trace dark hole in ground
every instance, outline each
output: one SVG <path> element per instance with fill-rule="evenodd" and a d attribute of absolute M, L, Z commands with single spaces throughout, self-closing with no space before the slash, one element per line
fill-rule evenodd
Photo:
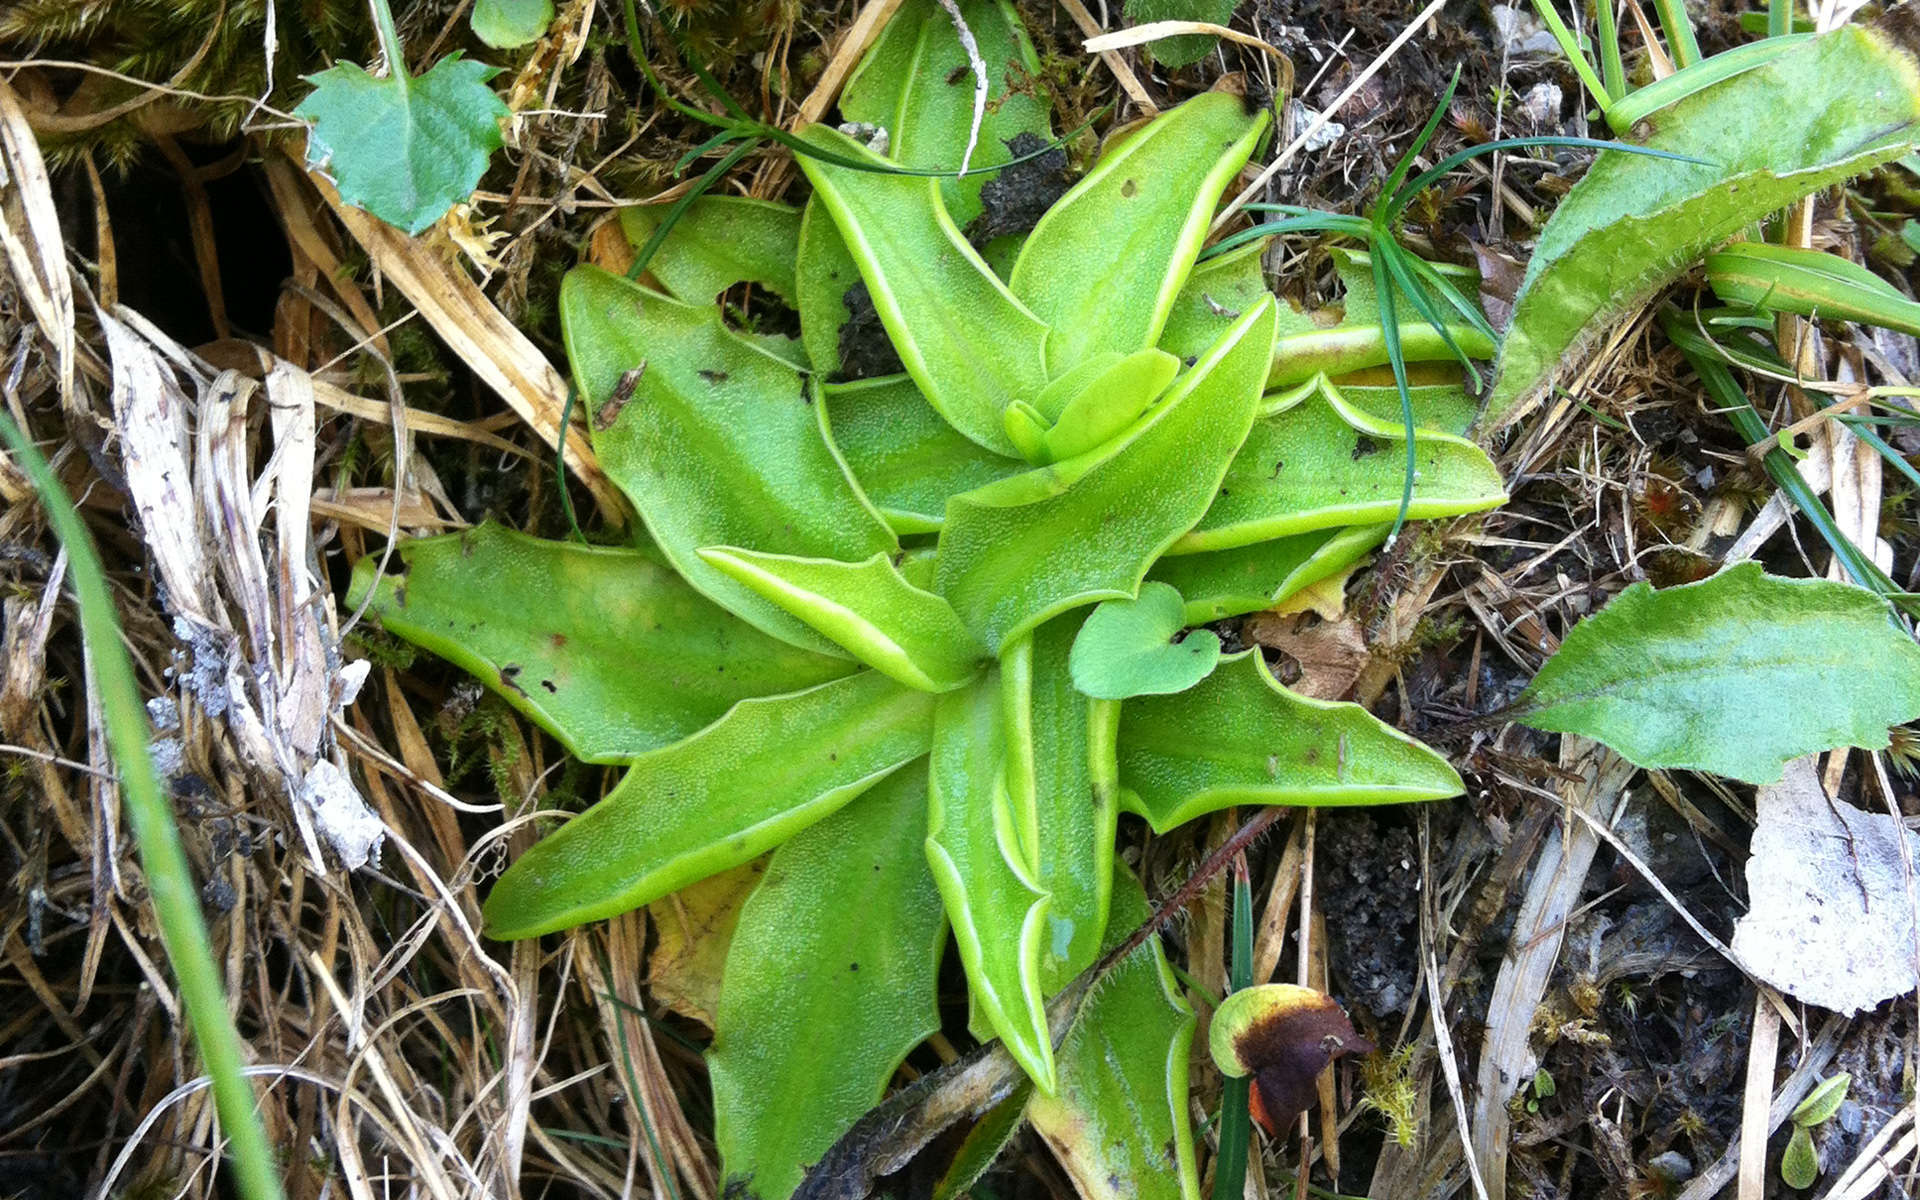
<path fill-rule="evenodd" d="M 213 340 L 217 335 L 196 256 L 185 187 L 173 166 L 157 154 L 147 154 L 126 172 L 102 171 L 116 253 L 121 302 L 146 316 L 180 343 L 190 347 Z M 243 162 L 234 169 L 204 182 L 226 311 L 235 335 L 265 338 L 271 330 L 275 303 L 292 266 L 283 230 L 270 207 L 263 180 L 250 163 Z M 68 202 L 63 224 L 74 232 L 93 229 L 92 197 L 82 172 L 63 172 Z M 240 143 L 180 146 L 193 165 L 204 167 L 229 159 Z"/>

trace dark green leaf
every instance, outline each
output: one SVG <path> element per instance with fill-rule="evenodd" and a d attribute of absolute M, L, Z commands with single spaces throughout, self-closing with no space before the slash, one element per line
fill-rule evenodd
<path fill-rule="evenodd" d="M 1654 132 L 1643 144 L 1724 165 L 1700 165 L 1619 153 L 1604 153 L 1556 210 L 1540 236 L 1507 331 L 1485 419 L 1498 422 L 1544 391 L 1571 351 L 1698 262 L 1704 252 L 1786 204 L 1905 154 L 1913 146 L 1920 118 L 1915 56 L 1885 27 L 1846 26 L 1796 47 L 1765 65 L 1697 93 L 1648 118 Z M 1782 106 L 1779 97 L 1798 97 L 1800 102 Z"/>
<path fill-rule="evenodd" d="M 1126 0 L 1123 10 L 1128 24 L 1134 26 L 1169 20 L 1204 22 L 1223 26 L 1229 24 L 1238 0 Z M 1189 34 L 1159 39 L 1148 46 L 1154 60 L 1162 66 L 1176 68 L 1189 65 L 1211 53 L 1218 42 L 1218 37 L 1201 34 Z"/>
<path fill-rule="evenodd" d="M 1792 580 L 1766 576 L 1757 563 L 1743 561 L 1702 582 L 1656 592 L 1646 583 L 1635 584 L 1572 630 L 1517 703 L 1516 719 L 1537 729 L 1579 734 L 1604 743 L 1640 766 L 1708 771 L 1754 783 L 1775 783 L 1791 758 L 1838 746 L 1885 748 L 1889 727 L 1920 717 L 1920 647 L 1890 620 L 1887 604 L 1862 588 L 1823 580 Z"/>
<path fill-rule="evenodd" d="M 378 79 L 351 63 L 341 63 L 307 78 L 315 87 L 293 114 L 312 124 L 307 147 L 308 164 L 329 171 L 343 200 L 413 235 L 429 227 L 454 205 L 468 199 L 485 170 L 491 153 L 503 144 L 499 121 L 509 115 L 507 107 L 486 84 L 498 69 L 461 57 L 456 51 L 416 78 L 399 73 Z"/>

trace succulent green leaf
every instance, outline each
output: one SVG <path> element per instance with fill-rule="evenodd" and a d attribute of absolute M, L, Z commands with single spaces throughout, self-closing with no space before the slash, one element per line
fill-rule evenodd
<path fill-rule="evenodd" d="M 739 700 L 799 690 L 846 675 L 855 664 L 802 650 L 770 637 L 700 595 L 652 553 L 539 540 L 490 523 L 458 534 L 402 542 L 396 550 L 403 568 L 398 576 L 378 576 L 376 555 L 357 562 L 348 604 L 357 606 L 372 594 L 368 612 L 389 632 L 439 655 L 472 673 L 587 762 L 617 762 L 674 742 L 714 722 Z"/>
<path fill-rule="evenodd" d="M 1067 662 L 1080 622 L 1077 614 L 1067 614 L 1044 624 L 1002 656 L 1002 700 L 1007 729 L 1006 765 L 1010 803 L 1017 814 L 1029 814 L 1035 839 L 1032 858 L 1039 889 L 1050 896 L 1040 966 L 1043 995 L 1051 995 L 1095 960 L 1108 922 L 1117 814 L 1116 743 L 1120 705 L 1088 698 L 1073 686 Z"/>
<path fill-rule="evenodd" d="M 1382 524 L 1315 530 L 1233 549 L 1161 558 L 1149 573 L 1148 581 L 1171 584 L 1185 600 L 1183 624 L 1198 625 L 1274 607 L 1308 587 L 1353 565 L 1384 540 L 1391 526 Z"/>
<path fill-rule="evenodd" d="M 1179 636 L 1185 629 L 1184 602 L 1177 589 L 1165 583 L 1145 582 L 1136 598 L 1109 600 L 1097 606 L 1087 618 L 1074 643 L 1070 660 L 1070 673 L 1076 688 L 1093 699 L 1121 700 L 1134 696 L 1172 694 L 1188 689 L 1210 674 L 1221 658 L 1221 639 L 1210 630 L 1198 629 Z"/>
<path fill-rule="evenodd" d="M 612 793 L 522 854 L 495 884 L 482 909 L 488 935 L 503 940 L 531 937 L 623 913 L 765 852 L 837 810 L 901 766 L 929 752 L 934 700 L 874 672 L 863 672 L 798 693 L 742 701 L 718 721 L 685 740 L 638 757 Z"/>
<path fill-rule="evenodd" d="M 1046 342 L 1046 366 L 1051 375 L 1061 375 L 1094 353 L 1111 350 L 1129 353 L 1155 345 L 1196 257 L 1220 195 L 1247 160 L 1267 120 L 1265 113 L 1249 116 L 1240 97 L 1209 92 L 1188 101 L 1128 136 L 1047 212 L 1027 240 L 1008 280 L 1011 289 L 1052 332 Z"/>
<path fill-rule="evenodd" d="M 1035 407 L 1023 400 L 1016 399 L 1008 402 L 1003 414 L 1003 423 L 1007 437 L 1018 452 L 1030 463 L 1043 464 L 1052 461 L 1047 451 L 1046 438 L 1050 425 Z"/>
<path fill-rule="evenodd" d="M 1269 299 L 1249 309 L 1131 430 L 1087 454 L 953 498 L 940 536 L 937 584 L 966 621 L 995 650 L 1053 615 L 1089 602 L 1132 596 L 1150 564 L 1197 519 L 1217 490 L 1229 459 L 1247 435 L 1272 339 L 1275 303 Z"/>
<path fill-rule="evenodd" d="M 726 1185 L 765 1200 L 783 1200 L 798 1186 L 805 1169 L 877 1101 L 908 1051 L 939 1028 L 935 978 L 945 938 L 945 916 L 921 849 L 925 837 L 927 770 L 917 762 L 886 778 L 838 812 L 805 829 L 775 852 L 759 885 L 742 909 L 728 953 L 708 1062 L 714 1095 L 715 1135 Z"/>
<path fill-rule="evenodd" d="M 799 618 L 852 653 L 857 659 L 907 686 L 929 692 L 945 692 L 964 685 L 978 674 L 986 653 L 944 598 L 909 584 L 888 555 L 878 554 L 859 563 L 766 554 L 730 547 L 718 547 L 699 550 L 701 558 Z"/>
<path fill-rule="evenodd" d="M 957 170 L 973 126 L 976 80 L 956 26 L 936 0 L 905 0 L 844 88 L 839 106 L 846 120 L 883 126 L 889 133 L 889 158 L 912 168 Z M 957 5 L 988 73 L 988 95 L 967 175 L 941 179 L 942 196 L 955 223 L 963 228 L 981 212 L 980 190 L 1013 155 L 1007 144 L 1024 132 L 1044 139 L 1050 136 L 1049 105 L 1034 84 L 1040 72 L 1037 57 L 1012 6 L 1002 0 L 961 0 Z"/>
<path fill-rule="evenodd" d="M 692 305 L 710 305 L 723 291 L 743 281 L 754 283 L 791 302 L 796 296 L 795 265 L 802 213 L 790 206 L 743 197 L 707 194 L 697 199 L 683 212 L 645 267 L 673 297 Z M 634 205 L 619 210 L 621 229 L 637 251 L 650 240 L 670 205 Z"/>
<path fill-rule="evenodd" d="M 1789 1117 L 1797 1125 L 1808 1128 L 1816 1127 L 1833 1117 L 1845 1101 L 1852 1082 L 1851 1073 L 1841 1071 L 1818 1084 L 1792 1112 Z"/>
<path fill-rule="evenodd" d="M 1138 26 L 1166 20 L 1194 21 L 1222 25 L 1228 24 L 1239 0 L 1126 0 L 1123 11 L 1129 25 Z M 1213 51 L 1219 40 L 1215 35 L 1187 34 L 1157 40 L 1149 44 L 1149 50 L 1155 62 L 1167 68 L 1178 68 L 1193 64 Z"/>
<path fill-rule="evenodd" d="M 1405 466 L 1403 425 L 1380 420 L 1355 409 L 1332 385 L 1323 385 L 1291 409 L 1257 420 L 1225 476 L 1219 495 L 1197 526 L 1169 550 L 1175 555 L 1233 548 L 1326 527 L 1392 521 L 1400 506 Z M 1419 469 L 1407 517 L 1417 519 L 1450 516 L 1496 507 L 1507 499 L 1500 473 L 1482 449 L 1464 438 L 1431 430 L 1415 430 Z"/>
<path fill-rule="evenodd" d="M 1119 764 L 1123 800 L 1161 833 L 1205 813 L 1240 804 L 1335 805 L 1383 804 L 1439 799 L 1461 793 L 1460 777 L 1442 756 L 1380 721 L 1356 704 L 1316 701 L 1290 693 L 1273 679 L 1255 651 L 1232 657 L 1200 685 L 1182 694 L 1129 700 L 1122 705 Z"/>
<path fill-rule="evenodd" d="M 1741 242 L 1706 257 L 1707 278 L 1717 294 L 1729 302 L 1753 308 L 1868 324 L 1920 336 L 1920 306 L 1868 269 L 1832 253 L 1766 243 Z"/>
<path fill-rule="evenodd" d="M 1810 1189 L 1818 1180 L 1820 1173 L 1819 1156 L 1809 1131 L 1805 1126 L 1795 1125 L 1788 1144 L 1781 1157 L 1780 1168 L 1782 1180 L 1790 1187 L 1798 1189 Z"/>
<path fill-rule="evenodd" d="M 1480 402 L 1459 384 L 1414 384 L 1407 389 L 1417 428 L 1464 435 L 1471 427 L 1479 412 Z M 1340 395 L 1354 408 L 1382 422 L 1399 426 L 1402 420 L 1400 394 L 1395 385 L 1367 385 L 1344 382 L 1339 385 Z"/>
<path fill-rule="evenodd" d="M 851 316 L 846 304 L 846 292 L 861 279 L 858 266 L 833 220 L 818 197 L 810 198 L 802 213 L 794 270 L 796 294 L 792 302 L 799 314 L 802 341 L 813 370 L 825 378 L 839 378 L 842 370 L 841 334 Z"/>
<path fill-rule="evenodd" d="M 1091 451 L 1131 426 L 1172 381 L 1181 365 L 1179 358 L 1152 347 L 1122 357 L 1108 369 L 1097 374 L 1085 387 L 1066 399 L 1044 438 L 1046 462 L 1056 462 Z"/>
<path fill-rule="evenodd" d="M 486 83 L 498 70 L 453 52 L 419 76 L 409 77 L 400 69 L 385 77 L 375 77 L 346 61 L 306 78 L 315 88 L 294 111 L 294 116 L 311 124 L 307 145 L 307 163 L 330 172 L 341 199 L 408 233 L 417 234 L 432 225 L 454 205 L 468 199 L 484 173 L 491 153 L 503 144 L 499 123 L 510 111 Z"/>
<path fill-rule="evenodd" d="M 490 47 L 497 49 L 513 49 L 537 40 L 553 22 L 555 10 L 552 0 L 475 0 L 471 16 L 471 26 L 476 37 Z"/>
<path fill-rule="evenodd" d="M 973 1195 L 972 1186 L 990 1168 L 1013 1138 L 1025 1125 L 1026 1106 L 1033 1093 L 1032 1082 L 1022 1079 L 1009 1095 L 976 1120 L 965 1136 L 943 1175 L 932 1189 L 931 1200 L 966 1200 Z"/>
<path fill-rule="evenodd" d="M 899 535 L 937 532 L 944 522 L 948 499 L 1026 470 L 1027 463 L 990 452 L 957 432 L 925 400 L 909 376 L 899 375 L 844 384 L 829 384 L 821 389 L 830 435 L 863 490 Z"/>
<path fill-rule="evenodd" d="M 1657 591 L 1637 583 L 1574 628 L 1517 702 L 1515 719 L 1540 730 L 1579 734 L 1604 743 L 1639 766 L 1707 771 L 1754 783 L 1778 782 L 1787 760 L 1833 747 L 1885 748 L 1890 727 L 1920 717 L 1920 646 L 1890 621 L 1886 602 L 1849 583 L 1768 577 L 1757 563 L 1742 562 L 1698 583 Z"/>
<path fill-rule="evenodd" d="M 1011 294 L 963 237 L 943 205 L 937 179 L 857 170 L 803 155 L 798 159 L 859 267 L 882 322 L 907 371 L 936 410 L 966 436 L 996 453 L 1014 454 L 1000 416 L 1009 401 L 1036 395 L 1046 382 L 1044 324 Z M 882 166 L 885 161 L 831 128 L 813 125 L 800 137 L 838 156 L 865 159 Z"/>
<path fill-rule="evenodd" d="M 1274 389 L 1287 388 L 1320 375 L 1338 375 L 1384 366 L 1391 361 L 1386 327 L 1364 322 L 1288 332 L 1277 339 L 1268 387 Z M 1422 318 L 1399 325 L 1399 346 L 1404 363 L 1456 362 L 1455 348 L 1474 358 L 1488 358 L 1496 349 L 1484 332 L 1464 323 L 1444 324 L 1444 334 Z"/>
<path fill-rule="evenodd" d="M 1605 152 L 1557 208 L 1540 235 L 1506 333 L 1484 420 L 1497 423 L 1543 392 L 1572 351 L 1699 261 L 1707 250 L 1790 202 L 1899 157 L 1913 147 L 1920 124 L 1920 67 L 1907 44 L 1911 23 L 1891 22 L 1876 26 L 1846 26 L 1797 46 L 1762 66 L 1707 88 L 1650 117 L 1646 146 L 1705 160 L 1708 165 Z M 1815 102 L 1782 106 L 1776 101 L 1783 96 L 1818 98 Z"/>
<path fill-rule="evenodd" d="M 1093 1200 L 1198 1200 L 1199 1187 L 1188 1107 L 1190 1050 L 1197 1019 L 1183 999 L 1156 937 L 1117 964 L 1088 999 L 1064 1039 L 1058 1057 L 1060 1087 L 1054 1096 L 1035 1096 L 1028 1104 L 1028 1118 L 1050 1145 L 1081 1196 Z M 1129 870 L 1115 868 L 1112 942 L 1123 938 L 1152 914 L 1144 889 Z"/>
<path fill-rule="evenodd" d="M 1054 1063 L 1039 974 L 1041 951 L 1046 939 L 1049 898 L 1037 885 L 1009 795 L 1005 765 L 1007 744 L 999 670 L 992 670 L 968 687 L 938 697 L 934 726 L 926 857 L 943 900 L 967 976 L 975 1012 L 1001 1040 L 1039 1090 L 1050 1093 L 1055 1086 Z"/>
<path fill-rule="evenodd" d="M 1187 362 L 1203 354 L 1240 315 L 1268 294 L 1261 259 L 1272 239 L 1260 239 L 1195 264 L 1174 301 L 1158 341 L 1159 348 Z M 1311 321 L 1285 305 L 1279 313 L 1279 328 L 1283 333 L 1311 327 Z"/>
<path fill-rule="evenodd" d="M 672 566 L 702 593 L 768 633 L 802 647 L 838 654 L 837 648 L 784 610 L 700 559 L 697 548 L 718 545 L 851 561 L 897 549 L 895 536 L 856 488 L 825 435 L 815 393 L 796 369 L 733 335 L 714 306 L 690 307 L 597 268 L 580 266 L 567 274 L 561 289 L 562 325 L 575 377 L 595 424 L 594 444 L 606 473 L 629 496 Z"/>

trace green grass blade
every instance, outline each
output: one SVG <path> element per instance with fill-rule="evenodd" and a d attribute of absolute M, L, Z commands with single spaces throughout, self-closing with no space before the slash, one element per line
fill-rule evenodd
<path fill-rule="evenodd" d="M 1654 0 L 1657 18 L 1666 37 L 1669 56 L 1677 68 L 1683 69 L 1700 61 L 1702 56 L 1684 0 Z"/>
<path fill-rule="evenodd" d="M 1387 237 L 1374 245 L 1371 264 L 1381 325 L 1385 337 L 1391 369 L 1401 404 L 1402 423 L 1405 432 L 1406 454 L 1403 489 L 1400 503 L 1385 544 L 1391 548 L 1405 523 L 1411 503 L 1418 464 L 1415 425 L 1405 361 L 1400 345 L 1398 315 L 1392 299 L 1391 278 L 1388 260 L 1399 251 L 1397 244 Z"/>
<path fill-rule="evenodd" d="M 1613 0 L 1598 0 L 1596 5 L 1597 37 L 1603 81 L 1610 93 L 1617 97 L 1624 97 L 1629 90 L 1625 75 Z"/>
<path fill-rule="evenodd" d="M 228 1009 L 199 905 L 200 899 L 170 809 L 148 751 L 149 727 L 98 554 L 70 500 L 40 452 L 6 413 L 0 413 L 0 437 L 36 486 L 53 529 L 68 554 L 84 634 L 107 727 L 108 744 L 120 771 L 123 799 L 136 836 L 140 858 L 166 953 L 178 979 L 180 996 L 206 1068 L 234 1167 L 236 1190 L 247 1200 L 278 1200 L 283 1195 L 280 1178 L 256 1108 L 255 1094 L 244 1073 L 245 1057 Z"/>
<path fill-rule="evenodd" d="M 1771 477 L 1820 534 L 1857 584 L 1888 598 L 1911 613 L 1917 606 L 1841 531 L 1831 513 L 1799 473 L 1791 456 L 1777 446 L 1765 455 L 1762 462 Z M 1752 446 L 1765 441 L 1772 433 L 1726 365 L 1716 345 L 1699 333 L 1678 310 L 1666 309 L 1660 315 L 1662 327 L 1689 362 L 1715 402 L 1741 436 Z"/>
<path fill-rule="evenodd" d="M 1583 52 L 1580 41 L 1561 19 L 1552 0 L 1533 0 L 1535 10 L 1559 45 L 1570 64 L 1596 102 L 1604 110 L 1610 107 L 1617 99 L 1607 88 Z"/>
<path fill-rule="evenodd" d="M 1217 1153 L 1214 1170 L 1213 1200 L 1238 1200 L 1243 1191 L 1250 1140 L 1251 1117 L 1248 1102 L 1252 1076 L 1225 1078 L 1217 1127 L 1218 1131 Z M 1253 960 L 1252 906 L 1250 884 L 1244 862 L 1235 863 L 1233 887 L 1233 947 L 1229 973 L 1229 989 L 1235 991 L 1252 986 Z"/>

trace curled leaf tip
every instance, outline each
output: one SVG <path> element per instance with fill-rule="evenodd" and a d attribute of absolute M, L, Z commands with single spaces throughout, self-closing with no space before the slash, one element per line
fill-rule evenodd
<path fill-rule="evenodd" d="M 1235 991 L 1222 1002 L 1211 1023 L 1210 1050 L 1216 1066 L 1227 1076 L 1254 1076 L 1248 1100 L 1252 1116 L 1269 1135 L 1277 1136 L 1289 1129 L 1317 1101 L 1316 1078 L 1333 1062 L 1342 1056 L 1371 1054 L 1376 1046 L 1355 1032 L 1346 1014 L 1332 998 L 1314 989 L 1291 984 L 1269 984 Z"/>

